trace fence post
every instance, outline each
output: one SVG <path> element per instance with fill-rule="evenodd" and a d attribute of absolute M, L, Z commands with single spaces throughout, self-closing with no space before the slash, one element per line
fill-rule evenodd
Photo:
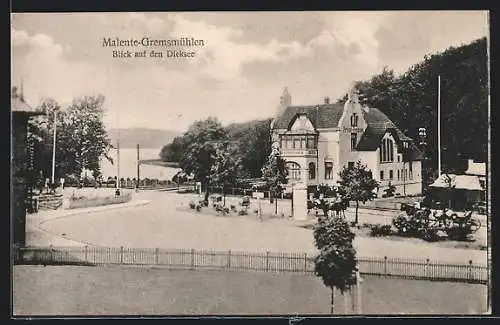
<path fill-rule="evenodd" d="M 307 273 L 307 253 L 304 253 L 304 273 L 308 274 Z"/>
<path fill-rule="evenodd" d="M 123 264 L 123 257 L 124 249 L 122 245 L 120 248 L 120 264 Z"/>
<path fill-rule="evenodd" d="M 84 260 L 87 261 L 88 257 L 88 247 L 89 246 L 85 245 L 84 250 Z"/>
<path fill-rule="evenodd" d="M 468 267 L 468 278 L 471 282 L 473 279 L 473 275 L 472 268 L 473 270 L 472 264 L 472 260 L 469 260 Z"/>
<path fill-rule="evenodd" d="M 266 272 L 270 271 L 269 270 L 269 251 L 266 251 Z"/>
<path fill-rule="evenodd" d="M 159 264 L 159 248 L 155 248 L 155 263 L 158 264 Z"/>
<path fill-rule="evenodd" d="M 227 266 L 229 270 L 231 267 L 231 250 L 228 250 L 228 255 Z"/>
<path fill-rule="evenodd" d="M 388 257 L 386 256 L 384 256 L 384 275 L 387 275 L 387 269 Z"/>
<path fill-rule="evenodd" d="M 49 255 L 49 261 L 54 262 L 53 246 L 51 244 L 49 247 L 50 254 Z"/>
<path fill-rule="evenodd" d="M 428 257 L 426 260 L 426 263 L 424 267 L 424 277 L 427 277 L 425 278 L 429 277 L 429 268 L 430 260 Z"/>
<path fill-rule="evenodd" d="M 195 250 L 193 249 L 191 249 L 191 266 L 193 270 L 195 266 Z"/>

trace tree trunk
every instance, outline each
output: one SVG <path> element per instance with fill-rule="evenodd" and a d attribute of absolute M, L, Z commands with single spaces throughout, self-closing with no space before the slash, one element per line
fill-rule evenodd
<path fill-rule="evenodd" d="M 275 202 L 275 215 L 279 214 L 278 213 L 278 197 L 277 195 L 273 195 L 273 198 Z"/>
<path fill-rule="evenodd" d="M 359 201 L 356 201 L 355 216 L 355 223 L 357 226 L 358 222 L 358 215 Z"/>
<path fill-rule="evenodd" d="M 225 187 L 224 185 L 222 189 L 223 195 L 223 205 L 225 208 L 226 200 L 226 192 Z"/>
<path fill-rule="evenodd" d="M 333 316 L 334 312 L 334 299 L 335 295 L 334 293 L 334 289 L 335 288 L 331 287 L 331 311 L 330 311 Z"/>
<path fill-rule="evenodd" d="M 209 197 L 209 186 L 207 182 L 205 185 L 206 186 L 205 189 L 205 195 L 204 200 L 205 204 L 208 203 Z"/>

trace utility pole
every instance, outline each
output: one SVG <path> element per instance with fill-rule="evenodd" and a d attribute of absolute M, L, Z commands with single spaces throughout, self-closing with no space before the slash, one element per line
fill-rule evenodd
<path fill-rule="evenodd" d="M 441 94 L 440 96 L 441 88 L 441 79 L 439 74 L 438 76 L 438 114 L 437 112 L 438 125 L 437 129 L 438 129 L 438 176 L 439 178 L 441 175 Z"/>
<path fill-rule="evenodd" d="M 116 185 L 117 193 L 119 193 L 120 183 L 120 134 L 119 115 L 119 108 L 117 111 L 117 176 Z"/>
<path fill-rule="evenodd" d="M 55 184 L 55 168 L 56 148 L 56 143 L 57 123 L 57 109 L 54 109 L 54 113 L 53 132 L 53 143 L 52 162 L 52 171 L 51 180 L 52 184 Z"/>
<path fill-rule="evenodd" d="M 136 187 L 137 191 L 139 189 L 140 173 L 140 146 L 141 145 L 137 144 L 137 180 Z"/>

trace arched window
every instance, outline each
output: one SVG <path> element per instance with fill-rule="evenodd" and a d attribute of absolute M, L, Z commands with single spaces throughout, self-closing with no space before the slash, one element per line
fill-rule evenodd
<path fill-rule="evenodd" d="M 380 162 L 393 162 L 394 160 L 394 142 L 390 139 L 385 138 L 387 139 L 383 139 L 380 148 L 379 147 L 380 152 L 379 154 Z"/>
<path fill-rule="evenodd" d="M 288 176 L 290 180 L 294 180 L 296 181 L 301 179 L 301 176 L 300 165 L 294 162 L 288 162 L 287 161 L 286 166 L 288 170 Z"/>
<path fill-rule="evenodd" d="M 351 127 L 357 127 L 358 125 L 358 117 L 356 113 L 353 113 L 351 116 L 350 121 L 351 119 Z"/>
<path fill-rule="evenodd" d="M 314 180 L 315 178 L 316 171 L 316 167 L 314 163 L 312 161 L 310 164 L 309 162 L 309 166 L 308 170 L 309 174 L 309 178 L 310 180 Z"/>

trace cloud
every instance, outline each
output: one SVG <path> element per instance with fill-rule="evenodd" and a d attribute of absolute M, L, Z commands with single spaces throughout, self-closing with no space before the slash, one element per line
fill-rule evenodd
<path fill-rule="evenodd" d="M 183 131 L 194 120 L 213 115 L 217 116 L 226 123 L 270 116 L 274 114 L 283 87 L 289 85 L 295 105 L 320 102 L 328 95 L 335 99 L 345 92 L 351 82 L 379 73 L 384 65 L 391 67 L 405 67 L 418 61 L 427 51 L 470 39 L 480 34 L 486 24 L 473 16 L 440 16 L 441 26 L 434 17 L 426 14 L 413 15 L 409 13 L 308 12 L 304 13 L 83 13 L 49 14 L 14 14 L 12 21 L 12 82 L 18 84 L 23 79 L 26 98 L 34 106 L 43 97 L 52 97 L 64 105 L 80 95 L 103 94 L 106 98 L 105 105 L 109 112 L 105 122 L 110 126 L 116 126 L 118 113 L 122 127 L 141 126 Z M 145 36 L 160 39 L 191 37 L 205 40 L 205 47 L 196 49 L 195 59 L 113 59 L 110 48 L 102 47 L 103 37 L 140 38 Z M 177 113 L 182 113 L 182 119 L 177 119 Z"/>

